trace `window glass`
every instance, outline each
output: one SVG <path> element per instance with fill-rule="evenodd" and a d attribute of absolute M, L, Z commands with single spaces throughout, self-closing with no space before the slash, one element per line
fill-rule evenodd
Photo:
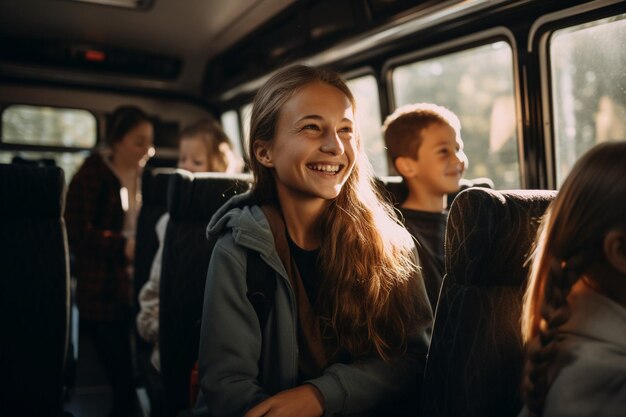
<path fill-rule="evenodd" d="M 520 177 L 514 88 L 512 51 L 508 43 L 501 41 L 451 54 L 421 61 L 398 67 L 393 70 L 392 79 L 396 107 L 410 103 L 429 102 L 444 106 L 454 112 L 460 119 L 462 128 L 461 133 L 469 163 L 465 178 L 488 177 L 492 179 L 496 187 L 502 189 L 520 187 Z"/>
<path fill-rule="evenodd" d="M 577 158 L 596 143 L 611 140 L 626 140 L 626 46 L 626 14 L 616 16 L 560 30 L 554 32 L 550 41 L 550 54 L 555 144 L 556 172 L 558 186 L 564 180 Z"/>
<path fill-rule="evenodd" d="M 381 176 L 388 175 L 387 158 L 381 128 L 380 106 L 379 102 L 378 89 L 375 77 L 371 75 L 361 76 L 347 81 L 347 83 L 357 102 L 356 117 L 356 121 L 362 138 L 366 153 L 374 169 L 375 175 Z"/>
<path fill-rule="evenodd" d="M 243 140 L 244 152 L 247 157 L 248 154 L 248 149 L 250 129 L 251 114 L 253 105 L 252 102 L 241 107 L 240 110 L 241 119 L 243 132 Z"/>
<path fill-rule="evenodd" d="M 57 108 L 26 105 L 11 105 L 2 112 L 2 141 L 6 143 L 52 146 L 77 147 L 90 148 L 96 144 L 97 137 L 96 122 L 95 116 L 86 110 Z"/>
<path fill-rule="evenodd" d="M 224 112 L 221 116 L 221 120 L 223 128 L 226 134 L 232 143 L 236 152 L 240 157 L 243 155 L 242 148 L 240 131 L 238 117 L 237 113 L 234 109 L 230 111 Z"/>
<path fill-rule="evenodd" d="M 14 151 L 9 151 L 3 150 L 0 154 L 0 163 L 22 163 L 42 165 L 55 165 L 61 167 L 64 172 L 66 185 L 68 185 L 76 171 L 80 168 L 84 160 L 89 154 L 88 152 L 65 152 L 61 153 L 55 152 Z"/>

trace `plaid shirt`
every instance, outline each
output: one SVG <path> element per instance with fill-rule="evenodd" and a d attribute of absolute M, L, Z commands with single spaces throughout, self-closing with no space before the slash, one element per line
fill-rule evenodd
<path fill-rule="evenodd" d="M 124 252 L 126 240 L 122 235 L 124 216 L 120 195 L 121 183 L 100 154 L 95 153 L 88 157 L 75 175 L 68 189 L 65 215 L 71 252 L 74 256 L 74 275 L 77 280 L 77 303 L 81 316 L 87 319 L 105 321 L 123 319 L 131 304 L 132 283 L 127 268 L 127 262 Z"/>

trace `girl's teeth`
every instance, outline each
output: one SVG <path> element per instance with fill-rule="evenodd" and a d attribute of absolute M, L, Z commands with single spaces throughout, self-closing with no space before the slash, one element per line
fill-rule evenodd
<path fill-rule="evenodd" d="M 312 169 L 324 172 L 336 172 L 339 170 L 339 166 L 335 165 L 332 166 L 328 165 L 314 165 L 310 166 Z"/>

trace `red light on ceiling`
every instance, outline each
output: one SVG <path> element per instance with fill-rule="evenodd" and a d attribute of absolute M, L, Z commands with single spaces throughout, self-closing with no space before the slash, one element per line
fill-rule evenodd
<path fill-rule="evenodd" d="M 102 62 L 106 60 L 106 55 L 104 52 L 97 50 L 86 50 L 84 56 L 86 61 L 98 62 Z"/>

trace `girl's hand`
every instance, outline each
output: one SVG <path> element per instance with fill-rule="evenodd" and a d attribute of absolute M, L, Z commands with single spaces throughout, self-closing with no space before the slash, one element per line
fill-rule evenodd
<path fill-rule="evenodd" d="M 316 387 L 310 384 L 305 384 L 301 386 L 283 391 L 269 398 L 258 404 L 247 412 L 244 417 L 319 417 L 323 415 L 324 409 L 322 395 Z"/>

